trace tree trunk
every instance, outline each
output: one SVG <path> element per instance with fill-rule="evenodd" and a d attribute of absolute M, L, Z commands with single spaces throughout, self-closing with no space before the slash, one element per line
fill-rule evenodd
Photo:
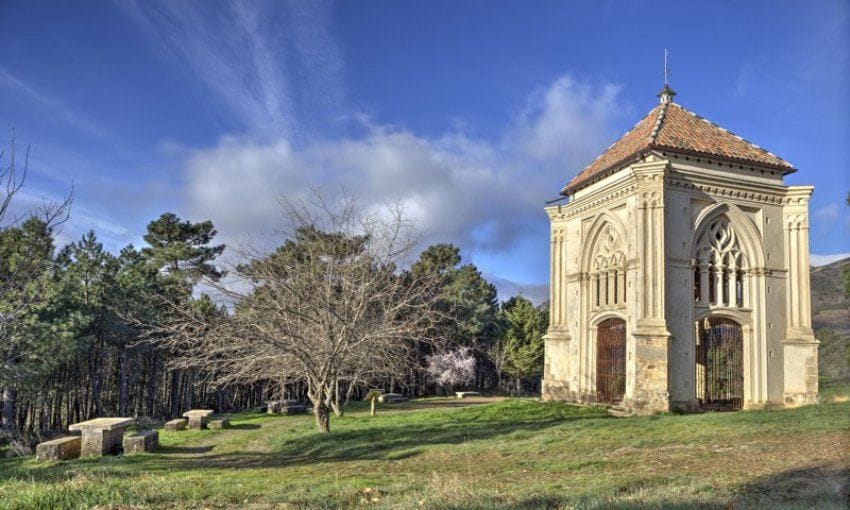
<path fill-rule="evenodd" d="M 16 401 L 16 390 L 10 386 L 6 386 L 3 390 L 3 399 L 2 422 L 3 428 L 11 432 L 16 431 L 15 415 Z"/>
<path fill-rule="evenodd" d="M 103 416 L 103 410 L 101 396 L 102 383 L 101 372 L 102 365 L 98 362 L 95 350 L 92 348 L 89 358 L 89 367 L 91 382 L 92 396 L 94 407 L 94 416 L 99 417 Z"/>
<path fill-rule="evenodd" d="M 331 399 L 331 407 L 333 410 L 334 414 L 338 419 L 344 415 L 344 402 L 341 402 L 341 399 L 339 385 L 339 381 L 337 380 L 334 385 L 333 393 Z"/>
<path fill-rule="evenodd" d="M 174 369 L 171 373 L 170 402 L 170 417 L 174 418 L 179 416 L 181 407 L 180 378 L 180 370 Z"/>
<path fill-rule="evenodd" d="M 127 408 L 126 404 L 127 390 L 127 371 L 128 355 L 126 347 L 122 347 L 118 362 L 119 363 L 118 402 L 118 412 L 119 416 L 126 416 L 126 412 Z"/>
<path fill-rule="evenodd" d="M 317 427 L 320 433 L 330 433 L 330 428 L 329 424 L 330 420 L 330 410 L 323 399 L 317 399 L 314 403 L 314 413 Z"/>

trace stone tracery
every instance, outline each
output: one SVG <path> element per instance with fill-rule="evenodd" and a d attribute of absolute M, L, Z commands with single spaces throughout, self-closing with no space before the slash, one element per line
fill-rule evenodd
<path fill-rule="evenodd" d="M 590 271 L 592 297 L 591 302 L 593 308 L 612 307 L 619 307 L 624 305 L 626 300 L 626 266 L 625 247 L 621 235 L 608 223 L 602 229 L 595 243 Z"/>
<path fill-rule="evenodd" d="M 703 306 L 746 307 L 745 279 L 749 268 L 747 256 L 741 249 L 736 233 L 724 215 L 707 224 L 697 242 L 695 249 L 694 301 Z"/>

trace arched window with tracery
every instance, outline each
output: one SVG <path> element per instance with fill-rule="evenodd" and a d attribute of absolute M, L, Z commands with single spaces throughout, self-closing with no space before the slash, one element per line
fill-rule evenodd
<path fill-rule="evenodd" d="M 694 301 L 705 306 L 745 307 L 745 281 L 748 269 L 747 257 L 741 249 L 737 236 L 726 217 L 719 217 L 707 225 L 698 239 L 695 249 L 694 288 Z"/>
<path fill-rule="evenodd" d="M 591 294 L 591 304 L 593 308 L 614 307 L 624 306 L 626 299 L 626 260 L 622 238 L 608 223 L 602 230 L 596 244 L 590 270 Z"/>

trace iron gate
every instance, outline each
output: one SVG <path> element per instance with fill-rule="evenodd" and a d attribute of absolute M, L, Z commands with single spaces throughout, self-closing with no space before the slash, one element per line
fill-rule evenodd
<path fill-rule="evenodd" d="M 612 318 L 599 323 L 597 330 L 597 374 L 596 379 L 597 401 L 605 403 L 617 403 L 621 401 L 625 393 L 626 322 L 620 319 Z"/>
<path fill-rule="evenodd" d="M 696 351 L 697 373 L 697 381 L 703 383 L 697 385 L 697 397 L 702 410 L 723 411 L 742 410 L 743 400 L 743 336 L 741 326 L 728 318 L 706 318 L 697 325 L 700 333 Z"/>

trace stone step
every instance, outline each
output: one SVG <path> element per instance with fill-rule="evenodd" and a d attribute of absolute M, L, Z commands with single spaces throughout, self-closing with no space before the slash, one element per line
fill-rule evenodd
<path fill-rule="evenodd" d="M 612 416 L 619 417 L 621 418 L 634 416 L 636 414 L 632 410 L 618 406 L 614 406 L 607 409 L 607 413 Z"/>

